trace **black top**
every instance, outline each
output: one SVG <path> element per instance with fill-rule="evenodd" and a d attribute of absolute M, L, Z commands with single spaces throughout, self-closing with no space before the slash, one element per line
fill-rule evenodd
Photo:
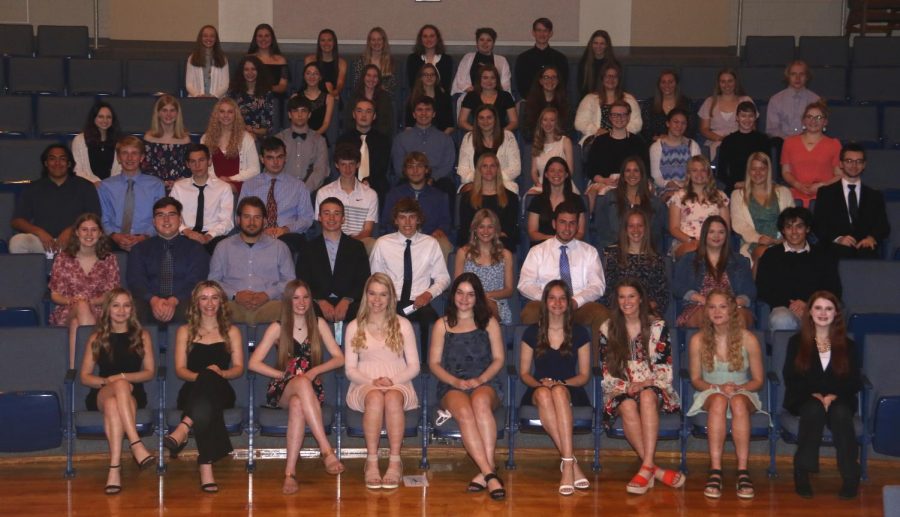
<path fill-rule="evenodd" d="M 515 102 L 511 94 L 505 91 L 499 90 L 497 96 L 493 105 L 496 109 L 498 113 L 500 126 L 505 128 L 509 123 L 508 109 L 515 109 Z M 467 108 L 471 110 L 469 117 L 469 123 L 476 125 L 475 120 L 475 111 L 484 103 L 477 92 L 473 91 L 466 94 L 462 103 L 462 108 Z"/>
<path fill-rule="evenodd" d="M 111 141 L 86 142 L 91 170 L 101 180 L 109 177 L 115 160 L 115 142 Z"/>
<path fill-rule="evenodd" d="M 435 65 L 438 71 L 440 84 L 446 92 L 450 92 L 455 69 L 453 57 L 443 53 L 440 60 Z M 406 70 L 409 87 L 413 87 L 420 69 L 425 63 L 420 54 L 412 54 L 408 55 L 406 65 Z"/>
<path fill-rule="evenodd" d="M 264 64 L 264 66 L 270 75 L 273 86 L 278 84 L 281 79 L 285 79 L 290 83 L 291 77 L 289 66 L 286 64 Z"/>
<path fill-rule="evenodd" d="M 327 100 L 328 92 L 320 90 L 319 96 L 315 99 L 306 99 L 310 101 L 312 107 L 308 121 L 308 125 L 313 131 L 317 131 L 323 126 L 325 117 L 327 112 Z M 297 95 L 305 96 L 304 92 L 300 91 Z"/>
<path fill-rule="evenodd" d="M 101 209 L 97 190 L 92 182 L 70 174 L 60 186 L 46 177 L 33 181 L 22 191 L 17 200 L 12 219 L 20 218 L 43 229 L 56 238 L 61 232 L 73 224 L 80 215 L 88 212 L 100 215 Z"/>
<path fill-rule="evenodd" d="M 588 85 L 588 89 L 584 87 L 585 74 L 584 73 L 583 62 L 579 61 L 577 76 L 578 85 L 577 85 L 581 98 L 592 92 L 596 89 L 596 84 L 592 85 Z M 592 59 L 593 75 L 595 82 L 599 80 L 600 70 L 606 62 L 606 58 Z"/>
<path fill-rule="evenodd" d="M 371 129 L 366 135 L 366 143 L 369 151 L 370 169 L 369 185 L 376 190 L 382 202 L 388 190 L 388 168 L 390 163 L 391 145 L 390 139 L 375 129 Z M 338 137 L 337 143 L 347 142 L 355 145 L 358 149 L 361 145 L 361 134 L 354 126 Z"/>
<path fill-rule="evenodd" d="M 187 357 L 187 368 L 194 373 L 199 373 L 209 366 L 214 364 L 223 371 L 228 369 L 231 364 L 231 355 L 229 354 L 224 341 L 210 344 L 193 343 Z M 240 346 L 240 344 L 233 344 L 233 346 Z"/>
<path fill-rule="evenodd" d="M 526 96 L 536 78 L 546 66 L 551 65 L 555 66 L 559 72 L 560 80 L 564 86 L 568 84 L 568 60 L 562 53 L 548 46 L 544 49 L 540 49 L 535 46 L 518 55 L 515 64 L 515 86 L 520 97 Z"/>
<path fill-rule="evenodd" d="M 883 193 L 862 183 L 857 184 L 858 207 L 859 217 L 851 222 L 846 200 L 843 189 L 843 181 L 821 187 L 817 192 L 813 226 L 816 235 L 820 241 L 837 247 L 846 248 L 832 243 L 835 239 L 844 235 L 851 235 L 857 240 L 861 240 L 869 236 L 875 237 L 879 244 L 890 235 L 890 225 L 887 218 L 885 201 Z"/>
<path fill-rule="evenodd" d="M 785 251 L 784 246 L 779 244 L 768 248 L 759 261 L 756 280 L 757 288 L 757 296 L 771 307 L 787 307 L 793 299 L 807 301 L 810 295 L 817 290 L 828 290 L 840 298 L 842 290 L 838 270 L 837 261 L 820 246 L 812 246 L 809 252 L 797 253 Z"/>
<path fill-rule="evenodd" d="M 855 343 L 848 338 L 847 340 L 850 363 L 850 371 L 846 377 L 839 377 L 834 374 L 831 361 L 823 371 L 818 353 L 814 351 L 809 371 L 798 371 L 794 364 L 800 344 L 800 334 L 794 334 L 788 343 L 783 371 L 783 377 L 785 384 L 785 393 L 783 407 L 795 416 L 799 414 L 801 406 L 812 397 L 813 392 L 825 395 L 833 394 L 837 396 L 835 402 L 849 406 L 855 411 L 857 407 L 857 394 L 862 386 L 860 368 L 856 350 Z"/>
<path fill-rule="evenodd" d="M 737 131 L 725 137 L 720 146 L 719 151 L 718 166 L 716 172 L 717 179 L 723 184 L 726 194 L 730 195 L 734 188 L 734 184 L 745 180 L 747 164 L 747 160 L 753 152 L 763 152 L 771 158 L 771 148 L 769 136 L 757 131 L 752 131 L 748 133 Z"/>
<path fill-rule="evenodd" d="M 514 252 L 518 243 L 519 237 L 518 217 L 519 213 L 519 200 L 517 195 L 506 189 L 507 205 L 502 208 L 498 205 L 497 195 L 483 195 L 481 207 L 477 208 L 473 207 L 470 202 L 471 192 L 465 192 L 461 195 L 459 203 L 459 231 L 456 245 L 461 246 L 469 242 L 471 223 L 477 210 L 484 208 L 492 210 L 499 218 L 502 232 L 507 235 L 501 238 L 505 248 Z"/>
<path fill-rule="evenodd" d="M 154 296 L 160 295 L 160 269 L 165 249 L 166 240 L 158 236 L 154 236 L 135 245 L 129 253 L 128 266 L 126 273 L 128 287 L 135 298 L 149 301 Z M 208 278 L 210 255 L 200 243 L 181 235 L 177 235 L 171 241 L 174 270 L 173 271 L 172 295 L 180 301 L 189 300 L 194 286 L 199 282 Z"/>
<path fill-rule="evenodd" d="M 649 143 L 653 142 L 655 137 L 666 135 L 668 131 L 666 125 L 667 113 L 653 110 L 653 98 L 645 102 L 640 102 L 642 122 L 641 136 Z M 694 140 L 699 126 L 699 122 L 695 111 L 691 109 L 691 100 L 682 95 L 675 107 L 683 109 L 688 113 L 688 127 L 683 135 Z"/>
<path fill-rule="evenodd" d="M 588 178 L 592 178 L 596 175 L 606 177 L 620 172 L 623 161 L 629 156 L 636 155 L 643 159 L 645 164 L 649 164 L 649 149 L 645 141 L 639 136 L 628 133 L 626 138 L 619 140 L 615 139 L 608 133 L 595 138 L 590 147 L 585 168 L 585 174 Z"/>
<path fill-rule="evenodd" d="M 535 353 L 533 359 L 533 370 L 532 375 L 537 379 L 548 378 L 558 380 L 564 380 L 576 376 L 578 372 L 578 351 L 581 347 L 590 345 L 591 337 L 581 324 L 572 327 L 572 349 L 570 355 L 564 355 L 558 350 L 548 348 L 546 352 L 539 356 Z M 538 326 L 534 324 L 528 327 L 523 334 L 522 341 L 536 351 L 538 346 Z"/>
<path fill-rule="evenodd" d="M 337 60 L 333 60 L 328 62 L 319 60 L 315 62 L 320 72 L 323 81 L 327 83 L 331 83 L 334 88 L 337 83 L 339 69 L 337 65 Z"/>
<path fill-rule="evenodd" d="M 436 91 L 435 104 L 434 108 L 436 114 L 432 124 L 433 126 L 442 131 L 456 126 L 456 121 L 454 115 L 454 108 L 451 96 L 445 91 Z M 413 116 L 414 106 L 410 106 L 410 102 L 406 102 L 404 110 L 404 127 L 415 127 L 415 120 Z"/>
<path fill-rule="evenodd" d="M 310 286 L 312 298 L 316 300 L 334 298 L 349 298 L 357 302 L 362 298 L 364 285 L 370 274 L 370 267 L 367 254 L 363 243 L 342 233 L 339 243 L 333 271 L 330 263 L 323 234 L 306 243 L 301 247 L 296 266 L 296 276 Z"/>
<path fill-rule="evenodd" d="M 537 195 L 531 200 L 526 210 L 530 213 L 536 213 L 539 217 L 539 222 L 538 231 L 547 235 L 554 235 L 555 231 L 552 225 L 554 211 L 550 201 L 549 195 Z M 576 207 L 579 214 L 586 212 L 586 210 L 583 199 L 580 195 L 571 193 L 565 201 L 569 201 Z"/>
<path fill-rule="evenodd" d="M 110 346 L 108 354 L 102 351 L 98 356 L 97 363 L 99 369 L 98 376 L 105 378 L 125 373 L 141 372 L 143 365 L 143 358 L 130 349 L 129 333 L 113 333 L 109 335 Z M 133 388 L 132 393 L 137 403 L 137 408 L 144 408 L 147 404 L 147 399 L 143 383 L 132 383 Z M 94 411 L 98 410 L 96 400 L 99 389 L 92 388 L 86 397 L 86 405 L 88 409 Z M 92 353 L 87 348 L 84 353 Z"/>

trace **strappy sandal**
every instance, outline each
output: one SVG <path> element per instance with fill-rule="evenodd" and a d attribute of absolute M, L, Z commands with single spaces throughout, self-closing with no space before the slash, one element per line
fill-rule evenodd
<path fill-rule="evenodd" d="M 326 473 L 333 475 L 341 474 L 344 470 L 344 466 L 337 457 L 333 450 L 329 454 L 325 455 L 323 453 L 323 463 L 325 467 Z"/>
<path fill-rule="evenodd" d="M 383 481 L 378 468 L 378 455 L 368 455 L 364 467 L 365 488 L 372 489 L 381 489 L 383 485 Z M 373 468 L 369 468 L 369 464 L 374 464 Z"/>
<path fill-rule="evenodd" d="M 708 478 L 703 493 L 705 497 L 713 499 L 721 498 L 722 494 L 723 480 L 723 474 L 721 469 L 710 469 L 708 472 Z"/>
<path fill-rule="evenodd" d="M 573 484 L 574 488 L 581 490 L 585 490 L 590 488 L 590 481 L 584 476 L 582 471 L 582 477 L 577 479 L 576 478 Z M 571 458 L 562 458 L 563 462 L 564 461 L 572 460 L 577 465 L 577 458 L 573 457 Z M 561 462 L 560 469 L 562 473 L 563 464 Z"/>
<path fill-rule="evenodd" d="M 467 485 L 467 492 L 474 493 L 481 492 L 487 489 L 486 484 L 481 484 L 474 481 L 474 479 Z M 483 479 L 483 474 L 482 477 Z"/>
<path fill-rule="evenodd" d="M 561 483 L 558 490 L 559 494 L 565 496 L 569 496 L 575 493 L 575 488 L 574 484 L 567 484 Z M 574 457 L 567 458 L 563 457 L 560 464 L 560 472 L 563 472 L 565 464 L 568 462 L 576 462 Z"/>
<path fill-rule="evenodd" d="M 737 497 L 743 499 L 753 499 L 755 496 L 754 486 L 750 477 L 748 469 L 737 470 L 737 481 L 736 483 Z"/>
<path fill-rule="evenodd" d="M 183 442 L 179 443 L 169 434 L 166 434 L 163 439 L 163 444 L 165 448 L 169 450 L 170 455 L 170 459 L 176 459 L 179 453 L 184 449 L 188 442 L 192 426 L 183 420 L 177 425 L 183 425 L 187 428 L 187 432 Z"/>
<path fill-rule="evenodd" d="M 667 486 L 674 488 L 679 488 L 683 486 L 686 480 L 686 476 L 679 471 L 675 470 L 665 469 L 657 467 L 655 475 L 655 479 Z"/>
<path fill-rule="evenodd" d="M 203 479 L 202 472 L 200 474 L 200 479 L 201 484 L 200 487 L 201 491 L 206 492 L 204 493 L 214 494 L 219 492 L 219 489 L 217 483 L 213 481 L 214 482 L 203 483 Z"/>
<path fill-rule="evenodd" d="M 495 500 L 501 500 L 506 497 L 506 493 L 503 481 L 499 478 L 495 472 L 491 472 L 483 475 L 485 480 L 486 484 L 492 480 L 496 480 L 502 487 L 489 492 L 490 497 Z"/>
<path fill-rule="evenodd" d="M 148 467 L 154 464 L 157 458 L 153 454 L 148 451 L 148 456 L 142 460 L 138 461 L 136 456 L 134 456 L 134 446 L 137 444 L 142 443 L 140 439 L 128 444 L 132 451 L 132 456 L 139 470 L 143 470 Z"/>
<path fill-rule="evenodd" d="M 107 495 L 113 495 L 117 494 L 121 492 L 122 488 L 120 484 L 107 484 L 104 489 L 104 493 Z M 116 465 L 110 465 L 109 468 L 110 470 L 115 469 L 121 469 L 121 463 Z"/>
<path fill-rule="evenodd" d="M 382 489 L 395 489 L 399 487 L 401 481 L 403 468 L 401 457 L 398 455 L 391 455 L 389 458 L 389 465 L 382 479 Z"/>
<path fill-rule="evenodd" d="M 282 489 L 282 494 L 287 495 L 291 495 L 296 493 L 299 489 L 299 485 L 295 474 L 289 474 L 285 476 Z"/>
<path fill-rule="evenodd" d="M 626 486 L 627 493 L 638 495 L 642 495 L 646 494 L 648 490 L 654 486 L 656 467 L 650 467 L 643 465 Z M 649 477 L 645 477 L 640 474 L 643 472 L 649 472 Z"/>

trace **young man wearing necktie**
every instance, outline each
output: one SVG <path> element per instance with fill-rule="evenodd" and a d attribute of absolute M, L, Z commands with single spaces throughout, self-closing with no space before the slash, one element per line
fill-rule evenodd
<path fill-rule="evenodd" d="M 175 181 L 170 195 L 182 204 L 182 219 L 180 233 L 186 237 L 203 245 L 211 255 L 217 243 L 231 232 L 234 227 L 233 209 L 234 205 L 234 196 L 228 183 L 209 174 L 210 152 L 205 144 L 190 144 L 187 149 L 186 160 L 193 177 Z"/>

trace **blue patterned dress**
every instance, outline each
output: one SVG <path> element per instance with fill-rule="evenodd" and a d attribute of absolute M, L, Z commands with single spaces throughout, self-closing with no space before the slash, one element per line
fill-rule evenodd
<path fill-rule="evenodd" d="M 474 273 L 481 280 L 483 287 L 486 292 L 494 291 L 504 289 L 505 285 L 505 275 L 504 264 L 502 261 L 486 266 L 478 264 L 470 260 L 466 260 L 464 264 L 464 271 Z M 496 299 L 497 304 L 500 317 L 500 323 L 506 325 L 511 324 L 512 314 L 509 305 L 508 299 Z"/>

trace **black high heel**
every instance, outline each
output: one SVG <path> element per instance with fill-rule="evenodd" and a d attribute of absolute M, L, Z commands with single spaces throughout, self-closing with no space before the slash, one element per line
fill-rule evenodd
<path fill-rule="evenodd" d="M 134 455 L 133 446 L 141 442 L 140 438 L 139 440 L 129 443 L 130 448 L 132 448 L 132 456 L 140 471 L 154 464 L 157 458 L 153 454 L 148 452 L 148 456 L 141 461 L 138 461 Z"/>
<path fill-rule="evenodd" d="M 501 486 L 501 488 L 493 490 L 489 492 L 490 497 L 495 500 L 501 500 L 505 498 L 506 494 L 503 481 L 493 472 L 485 474 L 484 473 L 484 477 L 486 485 L 492 480 L 496 480 Z"/>
<path fill-rule="evenodd" d="M 104 493 L 107 495 L 114 495 L 120 493 L 122 489 L 121 485 L 107 484 L 104 489 Z M 109 468 L 110 470 L 114 469 L 118 469 L 122 466 L 119 464 L 115 465 L 110 465 Z"/>
<path fill-rule="evenodd" d="M 180 443 L 176 442 L 174 438 L 173 439 L 169 433 L 163 439 L 163 446 L 170 451 L 170 459 L 176 459 L 178 455 L 186 446 L 189 440 L 189 434 L 192 428 L 191 425 L 182 420 L 178 425 L 183 425 L 187 427 L 187 433 L 184 441 Z"/>

